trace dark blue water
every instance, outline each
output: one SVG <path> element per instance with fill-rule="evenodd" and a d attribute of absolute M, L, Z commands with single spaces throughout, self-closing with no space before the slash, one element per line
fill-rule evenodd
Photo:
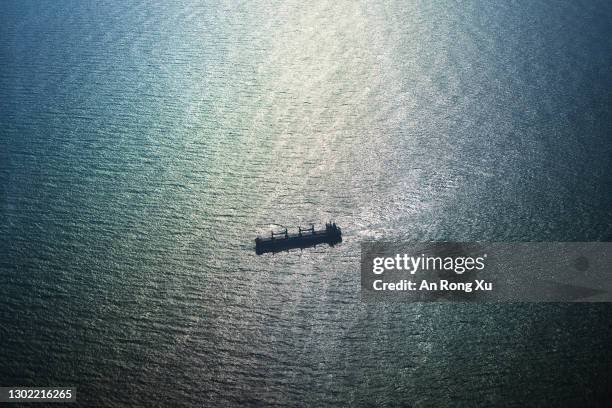
<path fill-rule="evenodd" d="M 202 406 L 277 405 L 543 406 L 588 406 L 609 396 L 612 361 L 612 309 L 606 305 L 364 305 L 359 296 L 359 243 L 366 239 L 501 241 L 592 241 L 612 239 L 612 4 L 606 1 L 508 2 L 321 2 L 180 2 L 2 1 L 0 13 L 0 385 L 77 386 L 82 405 Z M 301 225 L 334 219 L 346 232 L 342 246 L 256 257 L 251 239 L 270 224 Z"/>

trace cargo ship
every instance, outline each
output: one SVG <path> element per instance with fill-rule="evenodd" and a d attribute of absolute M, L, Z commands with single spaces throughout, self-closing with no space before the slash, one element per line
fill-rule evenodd
<path fill-rule="evenodd" d="M 335 245 L 342 242 L 342 233 L 340 228 L 333 222 L 325 223 L 325 229 L 319 230 L 315 230 L 314 225 L 306 229 L 299 227 L 297 233 L 289 233 L 286 227 L 282 232 L 271 232 L 269 237 L 257 237 L 255 240 L 255 250 L 257 255 L 270 252 L 276 252 L 299 248 L 301 249 L 314 246 L 325 243 L 333 247 Z"/>

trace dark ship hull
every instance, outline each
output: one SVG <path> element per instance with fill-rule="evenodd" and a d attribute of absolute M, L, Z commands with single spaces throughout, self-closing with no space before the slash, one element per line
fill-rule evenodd
<path fill-rule="evenodd" d="M 269 252 L 276 252 L 299 248 L 301 249 L 315 246 L 321 244 L 326 244 L 333 246 L 342 242 L 341 229 L 333 223 L 327 223 L 324 230 L 314 230 L 314 226 L 305 230 L 298 228 L 298 233 L 289 234 L 286 229 L 283 233 L 271 233 L 271 237 L 259 237 L 255 239 L 255 250 L 258 255 Z"/>

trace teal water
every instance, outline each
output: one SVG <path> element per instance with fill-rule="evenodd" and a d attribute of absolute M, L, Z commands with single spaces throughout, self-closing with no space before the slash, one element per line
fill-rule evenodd
<path fill-rule="evenodd" d="M 287 406 L 354 405 L 589 406 L 609 395 L 612 360 L 612 309 L 606 305 L 364 305 L 359 298 L 359 243 L 364 239 L 535 241 L 611 240 L 612 234 L 612 173 L 611 112 L 612 6 L 605 1 L 511 2 L 243 2 L 150 2 L 4 1 L 0 4 L 0 297 L 0 385 L 76 385 L 82 405 L 104 405 Z M 345 231 L 342 246 L 256 257 L 252 239 L 272 223 L 290 225 L 320 223 L 333 218 Z"/>

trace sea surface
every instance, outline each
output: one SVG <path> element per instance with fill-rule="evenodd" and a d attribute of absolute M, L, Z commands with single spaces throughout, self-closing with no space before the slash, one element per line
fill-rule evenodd
<path fill-rule="evenodd" d="M 0 8 L 0 386 L 77 386 L 77 400 L 84 406 L 414 406 L 589 406 L 612 397 L 612 306 L 568 304 L 367 304 L 360 302 L 360 242 L 373 239 L 483 241 L 595 241 L 612 240 L 612 2 L 603 0 L 515 1 L 209 1 L 1 1 Z M 344 229 L 342 245 L 256 257 L 253 238 L 278 224 L 294 227 L 333 220 Z"/>

